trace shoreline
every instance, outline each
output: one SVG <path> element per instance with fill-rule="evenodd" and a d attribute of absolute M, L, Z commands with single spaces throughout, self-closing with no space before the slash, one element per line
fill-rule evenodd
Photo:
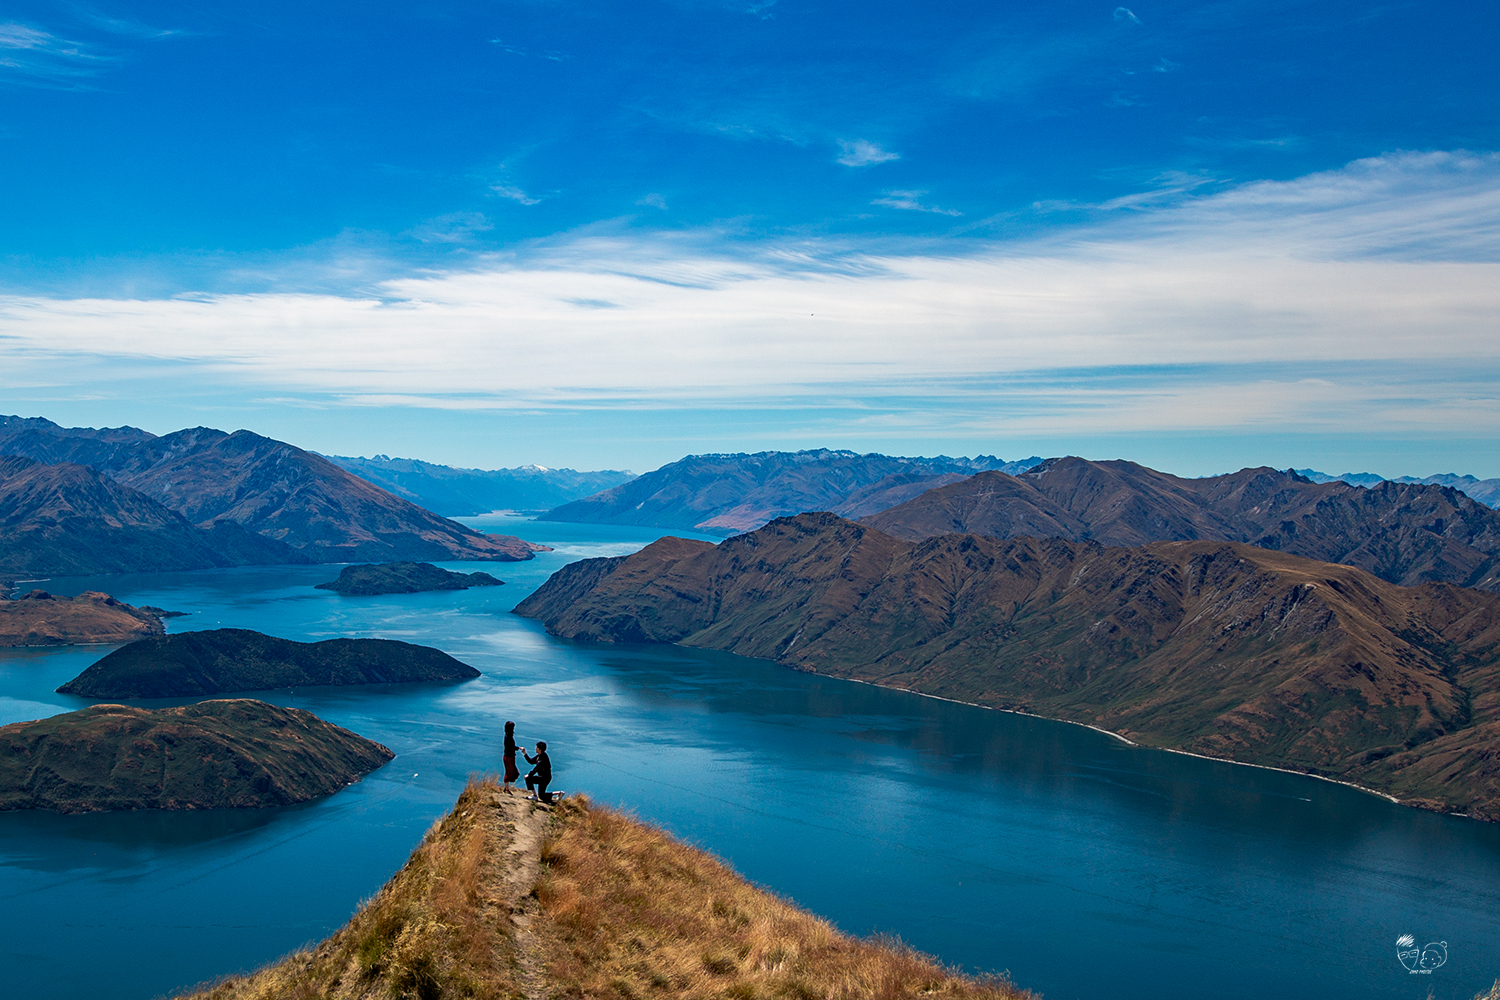
<path fill-rule="evenodd" d="M 1309 778 L 1343 786 L 1384 799 L 1393 804 L 1457 818 L 1474 819 L 1468 813 L 1448 812 L 1406 802 L 1388 793 L 1349 781 L 1289 768 L 1242 761 L 1173 748 L 1138 743 L 1120 734 L 1089 723 L 1040 715 L 1035 713 L 980 704 L 906 688 L 849 677 L 806 671 L 818 676 L 847 681 L 965 706 L 1082 727 L 1118 740 L 1134 748 L 1160 751 L 1239 766 L 1256 768 Z"/>

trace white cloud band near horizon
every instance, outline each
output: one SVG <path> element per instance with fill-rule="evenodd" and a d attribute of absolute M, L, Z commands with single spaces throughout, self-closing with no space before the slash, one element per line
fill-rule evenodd
<path fill-rule="evenodd" d="M 678 233 L 564 237 L 487 268 L 390 280 L 364 296 L 267 292 L 137 300 L 8 296 L 0 300 L 0 383 L 13 388 L 49 385 L 79 391 L 106 370 L 186 372 L 263 391 L 322 395 L 334 403 L 471 409 L 573 405 L 714 405 L 919 394 L 976 399 L 975 379 L 1014 384 L 1009 399 L 973 419 L 1004 419 L 1043 432 L 1296 426 L 1355 430 L 1373 420 L 1419 432 L 1464 424 L 1493 435 L 1500 414 L 1493 374 L 1500 366 L 1500 156 L 1457 153 L 1393 154 L 1293 181 L 1252 183 L 1154 208 L 1149 201 L 1099 207 L 1090 225 L 1028 241 L 931 240 L 913 249 L 797 241 L 749 246 Z M 1216 375 L 1108 391 L 1084 378 L 1070 391 L 1064 379 L 1029 398 L 1025 373 L 1196 367 Z"/>

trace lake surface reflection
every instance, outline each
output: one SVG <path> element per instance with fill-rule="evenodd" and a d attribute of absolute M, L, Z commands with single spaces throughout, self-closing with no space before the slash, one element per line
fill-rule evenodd
<path fill-rule="evenodd" d="M 304 708 L 392 747 L 398 759 L 358 784 L 322 801 L 282 810 L 193 814 L 0 814 L 0 955 L 10 996 L 150 998 L 228 972 L 249 969 L 331 932 L 400 865 L 429 824 L 449 807 L 469 772 L 497 768 L 500 724 L 515 718 L 520 738 L 548 740 L 560 786 L 618 804 L 726 858 L 744 874 L 857 933 L 888 932 L 971 971 L 1003 971 L 1052 1000 L 1297 997 L 1468 1000 L 1500 972 L 1500 828 L 1406 809 L 1327 782 L 1134 748 L 1090 730 L 795 673 L 769 663 L 671 647 L 588 646 L 554 639 L 508 610 L 567 560 L 635 550 L 656 532 L 487 518 L 474 521 L 558 547 L 531 563 L 498 567 L 508 586 L 455 593 L 350 599 L 312 588 L 337 570 L 294 567 L 49 581 L 57 593 L 102 588 L 126 600 L 194 612 L 172 630 L 236 625 L 297 639 L 363 634 L 436 644 L 485 673 L 467 684 L 268 692 L 254 696 Z M 0 652 L 0 723 L 38 717 L 87 704 L 52 692 L 105 651 L 104 648 Z M 1410 976 L 1395 957 L 1397 936 L 1447 941 L 1450 960 L 1432 976 Z"/>

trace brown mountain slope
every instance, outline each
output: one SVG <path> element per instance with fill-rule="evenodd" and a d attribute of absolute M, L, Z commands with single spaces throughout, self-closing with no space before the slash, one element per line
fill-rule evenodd
<path fill-rule="evenodd" d="M 305 712 L 245 698 L 150 710 L 117 705 L 100 705 L 46 719 L 0 726 L 0 809 L 50 809 L 66 813 L 109 810 L 247 808 L 286 805 L 333 793 L 395 757 L 386 747 Z"/>
<path fill-rule="evenodd" d="M 182 514 L 188 522 L 221 532 L 237 529 L 281 543 L 300 555 L 299 561 L 331 562 L 474 559 L 511 561 L 531 558 L 537 547 L 511 536 L 483 534 L 403 500 L 311 452 L 243 430 L 230 434 L 210 428 L 193 428 L 158 437 L 130 428 L 110 429 L 64 428 L 40 419 L 0 418 L 0 451 L 46 460 L 86 461 L 92 468 Z"/>
<path fill-rule="evenodd" d="M 954 532 L 1010 537 L 1057 537 L 1131 546 L 1162 540 L 1210 539 L 1232 541 L 1360 567 L 1387 581 L 1407 585 L 1438 581 L 1500 592 L 1500 513 L 1453 489 L 1427 484 L 1384 482 L 1367 489 L 1336 481 L 1318 484 L 1296 474 L 1261 468 L 1201 479 L 1181 479 L 1125 461 L 1093 462 L 1071 457 L 1050 460 L 1018 476 L 991 471 L 924 493 L 908 502 L 861 519 L 864 523 L 900 538 L 914 540 Z"/>
<path fill-rule="evenodd" d="M 777 660 L 792 667 L 1100 726 L 1141 742 L 1360 782 L 1420 805 L 1500 819 L 1500 597 L 1452 586 L 1395 587 L 1361 571 L 1230 542 L 1168 542 L 1130 549 L 1067 541 L 946 535 L 913 544 L 824 513 L 785 519 L 717 546 L 666 538 L 629 557 L 568 565 L 515 609 L 565 637 L 604 641 L 676 642 Z"/>
<path fill-rule="evenodd" d="M 146 637 L 165 634 L 157 609 L 150 610 L 130 606 L 104 593 L 86 592 L 72 598 L 57 597 L 38 588 L 15 600 L 0 599 L 0 647 L 98 643 L 126 643 Z"/>
<path fill-rule="evenodd" d="M 69 463 L 47 465 L 17 456 L 0 456 L 0 577 L 33 577 L 189 569 L 260 563 L 304 562 L 308 560 L 277 541 L 251 534 L 232 522 L 198 528 L 151 498 L 88 467 Z"/>
<path fill-rule="evenodd" d="M 469 784 L 450 814 L 434 825 L 403 868 L 344 926 L 327 940 L 248 976 L 234 976 L 190 995 L 195 1000 L 384 1000 L 388 998 L 599 998 L 843 1000 L 1023 1000 L 1032 996 L 997 978 L 968 978 L 900 945 L 852 938 L 804 910 L 745 881 L 717 859 L 636 820 L 575 797 L 550 810 L 502 793 L 493 780 Z"/>

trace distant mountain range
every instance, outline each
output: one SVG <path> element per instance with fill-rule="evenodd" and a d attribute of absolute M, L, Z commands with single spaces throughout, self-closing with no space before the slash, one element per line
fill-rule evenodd
<path fill-rule="evenodd" d="M 1097 541 L 1108 545 L 1137 546 L 1157 541 L 1206 539 L 1238 542 L 1361 568 L 1388 582 L 1409 585 L 1435 581 L 1500 592 L 1500 513 L 1448 487 L 1387 481 L 1365 489 L 1340 482 L 1317 484 L 1295 473 L 1262 468 L 1202 479 L 1182 479 L 1126 461 L 1095 462 L 1069 457 L 1050 459 L 1017 476 L 991 470 L 924 493 L 903 504 L 863 518 L 862 522 L 901 539 L 917 540 L 958 532 L 1006 538 L 1025 536 Z"/>
<path fill-rule="evenodd" d="M 861 517 L 900 503 L 936 486 L 946 485 L 985 470 L 1023 471 L 1043 460 L 1037 457 L 1009 464 L 989 455 L 970 458 L 909 458 L 822 449 L 805 451 L 691 455 L 603 492 L 558 507 L 541 516 L 540 520 L 681 528 L 726 535 L 752 530 L 776 517 L 813 510 L 829 510 Z"/>
<path fill-rule="evenodd" d="M 1332 475 L 1309 469 L 1293 470 L 1316 483 L 1340 481 L 1359 486 L 1373 486 L 1383 482 L 1410 483 L 1445 486 L 1458 490 L 1479 501 L 1493 507 L 1500 507 L 1500 478 L 1481 480 L 1471 475 L 1443 474 L 1419 478 L 1406 476 L 1389 479 L 1372 473 L 1348 473 Z"/>
<path fill-rule="evenodd" d="M 1442 584 L 1400 588 L 1359 570 L 1231 542 L 1184 541 L 1125 548 L 1055 538 L 1006 540 L 965 533 L 907 542 L 825 512 L 786 518 L 716 545 L 667 537 L 628 557 L 586 560 L 565 566 L 515 609 L 563 637 L 595 641 L 670 642 L 776 660 L 795 668 L 1099 726 L 1144 743 L 1349 780 L 1387 792 L 1410 804 L 1500 821 L 1500 596 Z M 1129 500 L 1129 492 L 1097 498 L 1107 506 Z M 1388 484 L 1391 489 L 1439 489 Z"/>
<path fill-rule="evenodd" d="M 511 536 L 482 534 L 393 495 L 311 452 L 249 432 L 194 428 L 159 437 L 135 428 L 65 428 L 42 418 L 0 417 L 0 456 L 20 456 L 0 459 L 0 574 L 84 574 L 256 564 L 413 560 L 514 560 L 530 558 L 536 547 Z"/>
<path fill-rule="evenodd" d="M 531 465 L 508 469 L 486 470 L 459 468 L 376 454 L 373 458 L 328 456 L 329 460 L 350 472 L 398 496 L 447 517 L 470 516 L 500 510 L 539 512 L 603 491 L 635 478 L 631 472 L 621 471 L 580 472 L 570 469 L 552 469 Z"/>

